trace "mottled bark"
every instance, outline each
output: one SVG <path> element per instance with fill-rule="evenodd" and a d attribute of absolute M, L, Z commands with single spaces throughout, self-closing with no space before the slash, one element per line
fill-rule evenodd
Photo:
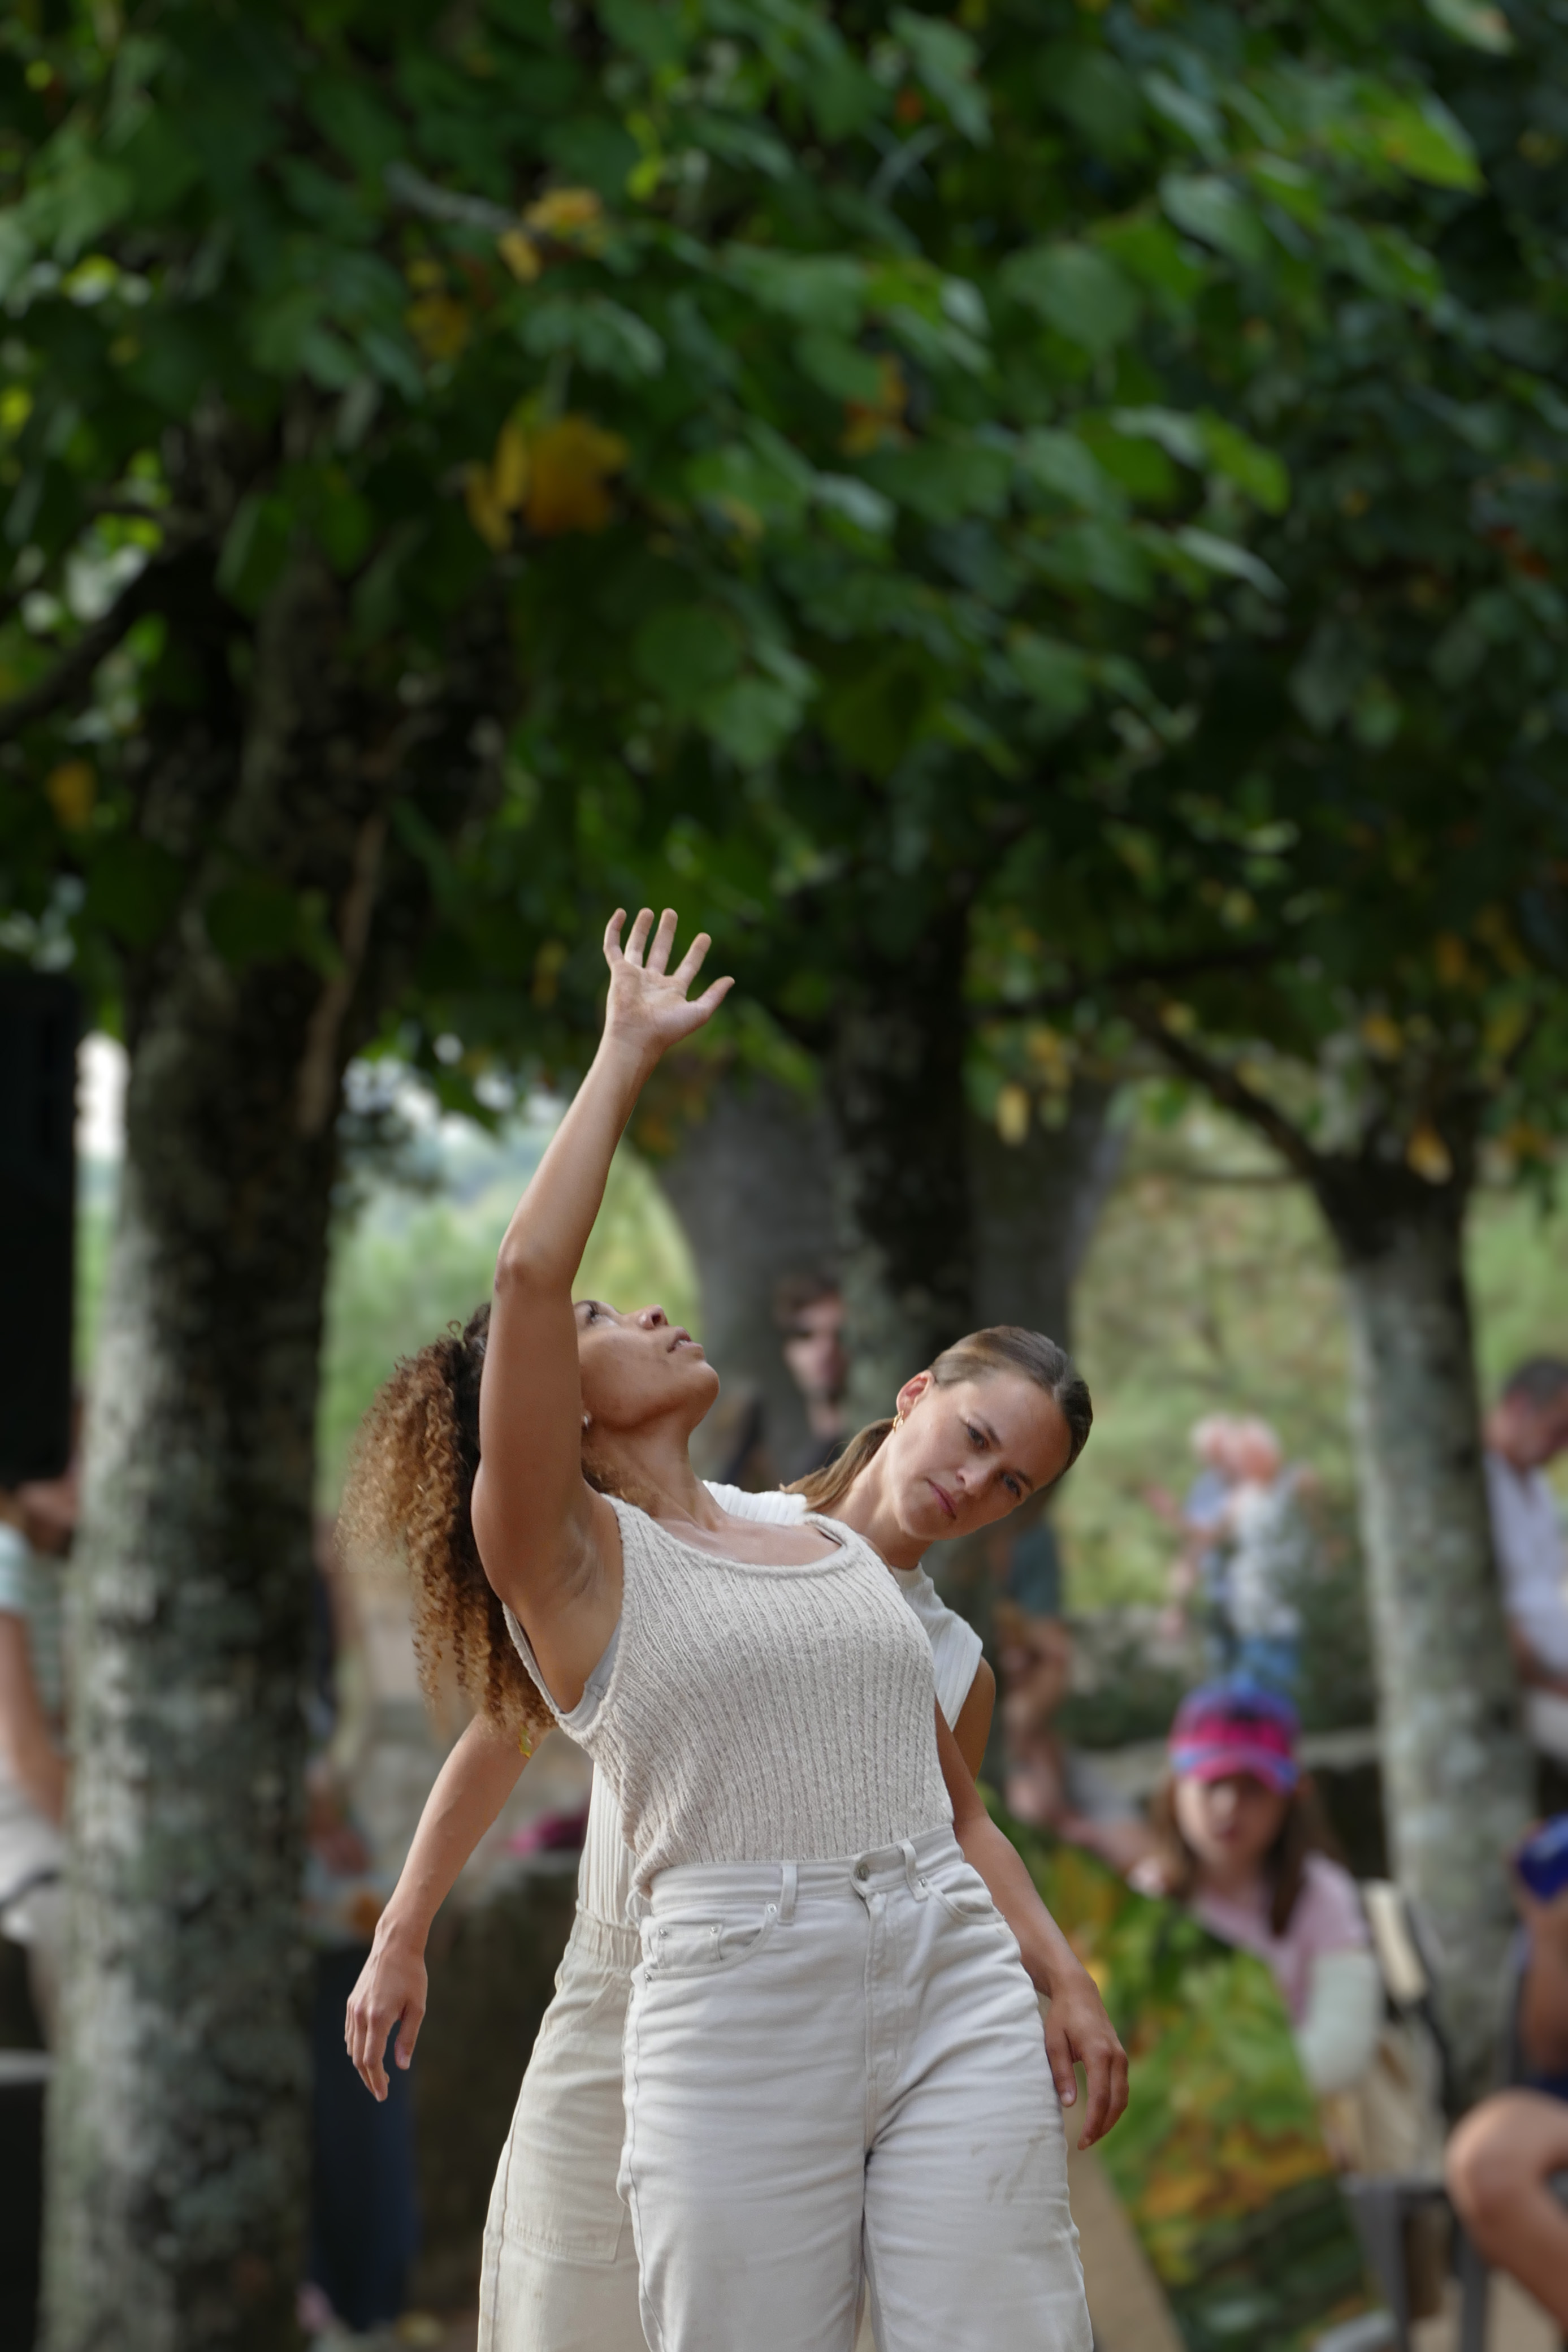
<path fill-rule="evenodd" d="M 705 1344 L 726 1385 L 719 1405 L 743 1393 L 761 1403 L 764 1442 L 776 1473 L 800 1456 L 810 1434 L 801 1401 L 785 1365 L 773 1314 L 774 1287 L 782 1276 L 832 1268 L 836 1256 L 832 1203 L 834 1139 L 825 1108 L 765 1079 L 726 1078 L 715 1087 L 702 1116 L 685 1128 L 678 1151 L 657 1166 L 658 1178 L 685 1231 L 700 1282 Z"/>
<path fill-rule="evenodd" d="M 884 1413 L 902 1381 L 970 1327 L 974 1265 L 963 1066 L 967 1039 L 963 989 L 967 910 L 956 906 L 935 918 L 907 955 L 894 961 L 869 944 L 837 1015 L 827 1059 L 829 1097 L 841 1147 L 835 1178 L 836 1207 L 851 1358 L 851 1424 Z"/>
<path fill-rule="evenodd" d="M 1034 1125 L 1017 1146 L 1005 1142 L 992 1125 L 976 1118 L 969 1123 L 968 1150 L 975 1225 L 974 1322 L 977 1326 L 1010 1322 L 1045 1332 L 1064 1346 L 1071 1346 L 1071 1290 L 1121 1160 L 1121 1133 L 1107 1121 L 1113 1089 L 1098 1083 L 1082 1080 L 1072 1088 L 1060 1126 Z"/>
<path fill-rule="evenodd" d="M 245 708 L 226 698 L 224 610 L 212 595 L 192 619 L 191 654 L 209 673 L 203 711 L 152 737 L 144 803 L 146 835 L 187 862 L 188 888 L 172 926 L 131 977 L 126 1154 L 94 1388 L 74 1616 L 72 1945 L 58 2072 L 51 2102 L 47 2297 L 48 2352 L 261 2352 L 294 2343 L 307 2181 L 305 1949 L 299 1912 L 315 1403 L 340 1068 L 375 997 L 363 976 L 388 790 L 387 729 L 357 696 L 342 645 L 340 591 L 313 566 L 299 566 L 257 625 Z M 214 898 L 237 875 L 320 896 L 340 953 L 326 971 L 298 951 L 216 952 Z"/>
<path fill-rule="evenodd" d="M 1318 1190 L 1340 1248 L 1352 1342 L 1352 1413 L 1378 1677 L 1385 1813 L 1396 1874 L 1435 1930 L 1441 1969 L 1440 2007 L 1463 2089 L 1471 2096 L 1482 2088 L 1496 2048 L 1507 1949 L 1514 1923 L 1503 1858 L 1529 1817 L 1531 1777 L 1490 1538 L 1462 1242 L 1464 1198 L 1459 1186 L 1429 1187 L 1404 1170 L 1325 1164 Z"/>

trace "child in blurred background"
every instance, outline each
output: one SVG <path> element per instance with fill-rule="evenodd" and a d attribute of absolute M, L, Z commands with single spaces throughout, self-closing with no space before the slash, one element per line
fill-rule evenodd
<path fill-rule="evenodd" d="M 1266 1959 L 1280 1985 L 1307 2081 L 1319 2096 L 1349 2090 L 1362 2079 L 1375 2057 L 1383 2020 L 1382 1984 L 1354 1880 L 1328 1851 L 1329 1836 L 1313 1794 L 1296 1760 L 1299 1724 L 1293 1706 L 1278 1692 L 1239 1675 L 1198 1689 L 1184 1699 L 1171 1729 L 1169 1772 L 1151 1802 L 1152 1847 L 1128 1874 L 1140 1891 L 1181 1898 L 1214 1934 Z"/>

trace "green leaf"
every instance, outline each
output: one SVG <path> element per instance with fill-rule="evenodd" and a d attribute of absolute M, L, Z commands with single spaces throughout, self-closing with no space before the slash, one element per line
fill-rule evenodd
<path fill-rule="evenodd" d="M 1159 406 L 1120 408 L 1111 411 L 1108 422 L 1118 435 L 1154 440 L 1178 462 L 1195 468 L 1202 464 L 1205 452 L 1204 430 L 1198 420 L 1183 413 Z"/>
<path fill-rule="evenodd" d="M 1206 280 L 1206 267 L 1186 249 L 1164 221 L 1148 213 L 1116 219 L 1096 232 L 1096 246 L 1113 257 L 1129 277 L 1167 313 L 1179 314 L 1190 307 Z"/>
<path fill-rule="evenodd" d="M 1204 447 L 1212 469 L 1232 482 L 1263 511 L 1276 515 L 1284 511 L 1290 500 L 1290 476 L 1282 460 L 1222 418 L 1206 413 L 1200 422 Z"/>
<path fill-rule="evenodd" d="M 860 329 L 865 302 L 866 271 L 860 260 L 841 255 L 803 256 L 779 255 L 739 245 L 730 247 L 721 258 L 725 274 L 766 308 L 810 328 L 850 337 Z"/>
<path fill-rule="evenodd" d="M 324 137 L 365 177 L 379 176 L 390 163 L 405 152 L 404 132 L 396 119 L 380 102 L 364 80 L 330 73 L 317 73 L 308 78 L 304 93 L 307 108 Z"/>
<path fill-rule="evenodd" d="M 632 640 L 632 663 L 635 675 L 677 712 L 691 712 L 709 694 L 733 678 L 739 667 L 739 649 L 727 618 L 715 606 L 691 604 L 659 608 L 640 625 Z"/>
<path fill-rule="evenodd" d="M 1020 467 L 1033 481 L 1086 513 L 1119 513 L 1124 504 L 1089 449 L 1077 436 L 1063 431 L 1038 428 L 1021 436 L 1018 452 Z"/>
<path fill-rule="evenodd" d="M 664 346 L 653 330 L 633 311 L 599 294 L 565 294 L 549 297 L 528 309 L 518 336 L 525 349 L 540 357 L 566 352 L 591 371 L 626 383 L 658 375 L 664 366 Z"/>
<path fill-rule="evenodd" d="M 822 704 L 822 723 L 829 739 L 857 767 L 878 778 L 887 777 L 929 721 L 939 681 L 933 677 L 930 665 L 910 650 L 900 648 L 837 688 Z"/>
<path fill-rule="evenodd" d="M 205 907 L 205 926 L 209 940 L 225 962 L 238 971 L 254 962 L 282 960 L 296 951 L 299 927 L 299 904 L 294 891 L 263 876 L 247 876 L 215 891 Z"/>
<path fill-rule="evenodd" d="M 138 836 L 121 835 L 108 841 L 93 858 L 82 914 L 89 923 L 99 924 L 132 949 L 147 949 L 162 934 L 179 902 L 184 881 L 184 866 L 166 850 Z"/>
<path fill-rule="evenodd" d="M 1002 285 L 1014 299 L 1038 312 L 1061 332 L 1096 356 L 1113 349 L 1133 331 L 1141 309 L 1136 289 L 1116 264 L 1091 247 L 1065 243 L 1030 247 L 1010 257 L 1000 273 Z"/>
<path fill-rule="evenodd" d="M 1042 55 L 1036 73 L 1043 100 L 1071 121 L 1092 148 L 1113 161 L 1140 151 L 1144 142 L 1144 104 L 1135 80 L 1107 49 L 1078 40 L 1052 43 Z"/>
<path fill-rule="evenodd" d="M 909 51 L 918 78 L 929 93 L 946 110 L 957 131 L 975 146 L 987 145 L 990 136 L 989 109 L 985 93 L 976 79 L 977 53 L 974 43 L 957 26 L 944 18 L 917 15 L 907 9 L 894 9 L 891 18 L 892 31 Z"/>
<path fill-rule="evenodd" d="M 759 767 L 777 756 L 798 726 L 801 712 L 800 698 L 777 680 L 751 677 L 739 678 L 702 698 L 695 713 L 702 728 L 743 768 Z"/>
<path fill-rule="evenodd" d="M 1022 629 L 1009 637 L 1007 658 L 1021 687 L 1054 728 L 1066 728 L 1081 716 L 1092 700 L 1092 689 L 1086 659 L 1077 649 L 1056 639 Z"/>
<path fill-rule="evenodd" d="M 796 355 L 802 371 L 821 388 L 838 399 L 871 406 L 879 402 L 883 393 L 883 374 L 877 360 L 841 336 L 814 329 L 800 336 Z"/>
<path fill-rule="evenodd" d="M 799 472 L 788 472 L 753 448 L 736 443 L 694 459 L 685 467 L 685 482 L 691 496 L 706 499 L 741 520 L 755 516 L 758 524 L 798 522 L 805 509 L 810 484 L 809 468 L 802 482 Z"/>
<path fill-rule="evenodd" d="M 897 517 L 894 503 L 869 484 L 855 478 L 824 473 L 815 477 L 812 495 L 817 505 L 827 511 L 840 515 L 859 530 L 880 537 L 892 530 Z"/>
<path fill-rule="evenodd" d="M 686 52 L 687 26 L 681 11 L 655 4 L 656 0 L 598 0 L 597 16 L 612 38 L 653 69 L 678 65 Z"/>
<path fill-rule="evenodd" d="M 1415 179 L 1436 186 L 1477 192 L 1484 185 L 1483 177 L 1469 136 L 1455 117 L 1434 97 L 1425 93 L 1419 100 L 1392 101 L 1380 106 L 1372 118 L 1372 133 L 1377 152 L 1388 162 Z"/>
<path fill-rule="evenodd" d="M 1008 453 L 970 443 L 932 443 L 914 449 L 881 452 L 866 461 L 865 471 L 873 485 L 933 524 L 946 525 L 975 515 L 996 517 L 1005 509 L 1011 482 L 1012 462 Z"/>
<path fill-rule="evenodd" d="M 1255 554 L 1231 541 L 1196 526 L 1180 528 L 1174 535 L 1175 542 L 1206 570 L 1247 582 L 1271 599 L 1281 599 L 1286 592 L 1277 574 Z"/>
<path fill-rule="evenodd" d="M 1161 182 L 1160 195 L 1165 210 L 1178 227 L 1235 260 L 1249 265 L 1261 264 L 1268 257 L 1270 244 L 1257 215 L 1231 184 L 1217 174 L 1191 175 L 1169 174 Z"/>
<path fill-rule="evenodd" d="M 288 504 L 277 496 L 254 491 L 242 500 L 226 534 L 217 567 L 216 583 L 221 593 L 242 612 L 251 614 L 257 613 L 284 569 L 294 535 L 295 517 Z"/>
<path fill-rule="evenodd" d="M 1457 38 L 1470 47 L 1493 55 L 1511 54 L 1516 45 L 1508 21 L 1500 7 L 1484 4 L 1484 0 L 1424 0 L 1427 10 L 1433 19 Z"/>

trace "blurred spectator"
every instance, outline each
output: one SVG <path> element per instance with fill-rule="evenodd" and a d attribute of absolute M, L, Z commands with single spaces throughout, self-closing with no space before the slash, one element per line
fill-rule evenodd
<path fill-rule="evenodd" d="M 1514 1886 L 1522 1925 L 1516 2031 L 1521 2083 L 1480 2102 L 1458 2126 L 1449 2143 L 1445 2172 L 1453 2204 L 1474 2244 L 1488 2263 L 1511 2273 L 1549 2312 L 1559 2330 L 1568 2334 L 1568 2217 L 1561 2189 L 1568 2181 L 1568 1888 L 1548 1902 L 1537 1901 L 1516 1877 Z"/>
<path fill-rule="evenodd" d="M 1169 1571 L 1170 1600 L 1162 1631 L 1170 1641 L 1179 1639 L 1189 1619 L 1201 1634 L 1212 1671 L 1224 1672 L 1230 1664 L 1233 1642 L 1229 1627 L 1228 1578 L 1230 1547 L 1228 1514 L 1238 1478 L 1235 1457 L 1236 1416 L 1218 1412 L 1205 1416 L 1194 1425 L 1189 1440 L 1199 1467 L 1181 1503 L 1163 1486 L 1145 1489 L 1145 1501 L 1181 1538 L 1181 1548 Z"/>
<path fill-rule="evenodd" d="M 804 1404 L 810 1435 L 806 1444 L 782 1468 L 780 1483 L 788 1485 L 832 1461 L 848 1433 L 844 1402 L 849 1369 L 842 1336 L 844 1305 L 837 1279 L 821 1272 L 783 1277 L 774 1290 L 774 1318 L 781 1334 L 784 1360 Z"/>
<path fill-rule="evenodd" d="M 1234 1423 L 1228 1445 L 1235 1483 L 1223 1524 L 1230 1540 L 1226 1607 L 1232 1643 L 1231 1670 L 1293 1696 L 1299 1679 L 1301 1614 L 1291 1596 L 1313 1568 L 1317 1538 L 1301 1502 L 1305 1473 L 1285 1465 L 1280 1441 L 1267 1423 L 1249 1417 Z"/>
<path fill-rule="evenodd" d="M 32 2001 L 46 2041 L 53 2040 L 63 1924 L 63 1824 L 68 1769 L 63 1746 L 63 1564 L 73 1538 L 78 1512 L 75 1465 L 59 1479 L 0 1490 L 0 1932 L 26 1949 Z"/>
<path fill-rule="evenodd" d="M 317 1954 L 312 2013 L 312 2176 L 308 2279 L 300 2299 L 300 2322 L 313 2336 L 383 2327 L 400 2317 L 420 2236 L 411 2077 L 402 2069 L 391 2068 L 386 2102 L 366 2100 L 342 2037 L 344 2010 L 366 1959 L 391 1881 L 378 1871 L 344 1796 L 342 1698 L 354 1681 L 358 1644 L 348 1584 L 339 1569 L 330 1523 L 318 1525 L 312 1655 L 307 1705 L 313 1752 L 308 1778 L 308 1853 L 305 1891 L 306 1921 Z"/>
<path fill-rule="evenodd" d="M 1152 1850 L 1128 1874 L 1140 1891 L 1184 1899 L 1212 1933 L 1266 1959 L 1280 1985 L 1307 2080 L 1319 2095 L 1347 2090 L 1360 2082 L 1375 2059 L 1383 2017 L 1382 1983 L 1354 1881 L 1329 1852 L 1330 1839 L 1314 1796 L 1295 1759 L 1299 1727 L 1294 1708 L 1279 1692 L 1236 1675 L 1190 1693 L 1178 1710 L 1170 1736 L 1170 1770 L 1151 1801 Z"/>
<path fill-rule="evenodd" d="M 1090 1756 L 1065 1744 L 1053 1718 L 1070 1688 L 1072 1659 L 1071 1633 L 1059 1616 L 1035 1615 L 1009 1599 L 998 1601 L 993 1619 L 1002 1695 L 1000 1707 L 1004 1748 L 1003 1791 L 1006 1807 L 1016 1818 L 1095 1851 L 1122 1869 L 1147 1847 L 1147 1834 L 1138 1815 Z"/>
<path fill-rule="evenodd" d="M 1509 1380 L 1485 1423 L 1485 1465 L 1494 1549 L 1518 1668 L 1524 1682 L 1568 1696 L 1568 1560 L 1555 1498 L 1544 1475 L 1545 1465 L 1568 1446 L 1568 1361 L 1542 1356 L 1521 1364 Z"/>

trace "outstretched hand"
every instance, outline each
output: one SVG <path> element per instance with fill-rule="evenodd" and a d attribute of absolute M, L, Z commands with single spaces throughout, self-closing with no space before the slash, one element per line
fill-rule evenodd
<path fill-rule="evenodd" d="M 1119 2119 L 1128 2102 L 1127 2058 L 1091 1978 L 1082 1970 L 1053 1990 L 1047 2011 L 1045 2034 L 1048 2061 L 1064 2109 L 1076 2104 L 1075 2061 L 1085 2067 L 1086 2101 L 1079 2147 L 1083 2150 L 1103 2137 Z"/>
<path fill-rule="evenodd" d="M 605 1044 L 627 1046 L 650 1066 L 666 1051 L 706 1024 L 734 983 L 728 976 L 712 982 L 700 996 L 688 1001 L 687 992 L 697 976 L 711 944 L 709 934 L 698 932 L 673 972 L 668 968 L 678 920 L 673 909 L 664 909 L 654 930 L 653 912 L 646 908 L 638 912 L 623 948 L 620 938 L 625 910 L 618 908 L 605 929 L 604 951 L 611 976 L 604 1030 Z"/>

